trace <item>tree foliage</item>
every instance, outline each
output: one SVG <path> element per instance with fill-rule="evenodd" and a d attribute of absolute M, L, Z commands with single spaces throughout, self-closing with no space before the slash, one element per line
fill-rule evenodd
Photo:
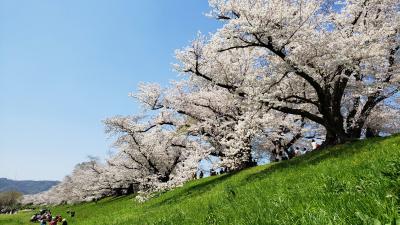
<path fill-rule="evenodd" d="M 14 209 L 18 204 L 23 194 L 15 191 L 9 191 L 7 192 L 0 192 L 0 209 Z"/>

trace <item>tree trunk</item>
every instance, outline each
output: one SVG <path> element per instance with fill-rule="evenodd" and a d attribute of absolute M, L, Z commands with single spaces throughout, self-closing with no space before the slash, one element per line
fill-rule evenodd
<path fill-rule="evenodd" d="M 365 136 L 366 138 L 379 137 L 379 131 L 373 129 L 369 127 L 367 127 L 366 130 Z"/>
<path fill-rule="evenodd" d="M 353 128 L 349 130 L 348 129 L 348 133 L 347 131 L 349 137 L 352 139 L 357 139 L 361 137 L 362 129 L 361 127 L 357 127 Z"/>
<path fill-rule="evenodd" d="M 322 146 L 324 147 L 329 146 L 333 146 L 333 145 L 345 143 L 347 141 L 351 139 L 344 131 L 338 130 L 332 131 L 334 130 L 329 130 L 327 129 L 326 137 L 324 142 Z"/>
<path fill-rule="evenodd" d="M 128 194 L 133 194 L 135 190 L 134 189 L 134 184 L 130 184 L 129 187 L 128 187 L 126 192 L 128 192 L 125 194 L 130 195 Z"/>
<path fill-rule="evenodd" d="M 241 163 L 236 170 L 239 170 L 255 166 L 258 164 L 253 160 L 253 158 L 251 154 L 251 149 L 247 150 L 246 151 L 243 155 L 244 158 L 243 159 Z"/>

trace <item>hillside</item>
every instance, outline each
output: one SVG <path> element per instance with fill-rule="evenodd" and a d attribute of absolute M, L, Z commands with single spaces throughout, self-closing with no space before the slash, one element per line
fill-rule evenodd
<path fill-rule="evenodd" d="M 16 191 L 20 192 L 24 194 L 34 194 L 45 191 L 49 189 L 60 182 L 57 181 L 38 181 L 22 180 L 20 181 L 16 180 L 12 180 L 5 178 L 0 178 L 0 192 L 11 191 Z"/>
<path fill-rule="evenodd" d="M 379 138 L 342 145 L 308 154 L 289 161 L 251 168 L 234 174 L 228 174 L 196 180 L 188 183 L 182 187 L 162 194 L 143 204 L 135 203 L 132 196 L 116 198 L 108 198 L 95 203 L 89 203 L 72 206 L 63 206 L 54 208 L 52 212 L 66 216 L 66 210 L 73 209 L 76 213 L 76 218 L 69 218 L 69 223 L 74 225 L 151 224 L 335 224 L 395 224 L 399 224 L 400 170 L 400 135 L 388 138 Z M 31 213 L 22 213 L 12 216 L 0 216 L 0 224 L 29 224 L 28 220 Z"/>

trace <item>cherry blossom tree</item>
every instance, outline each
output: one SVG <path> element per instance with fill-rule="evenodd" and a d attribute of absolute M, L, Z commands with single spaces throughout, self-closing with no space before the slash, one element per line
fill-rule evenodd
<path fill-rule="evenodd" d="M 389 135 L 397 133 L 400 131 L 400 117 L 399 108 L 393 107 L 389 105 L 380 104 L 371 112 L 371 116 L 367 120 L 365 125 L 366 127 L 366 136 L 378 136 L 381 134 L 385 135 Z M 367 133 L 370 132 L 370 134 Z"/>
<path fill-rule="evenodd" d="M 152 121 L 142 122 L 144 118 L 131 116 L 110 118 L 105 121 L 107 133 L 117 135 L 117 139 L 114 146 L 120 151 L 109 160 L 109 165 L 119 167 L 127 172 L 131 178 L 139 184 L 139 190 L 157 190 L 178 185 L 194 177 L 201 156 L 201 145 L 196 140 L 190 139 L 188 137 L 177 132 L 175 127 L 179 120 L 172 117 L 168 113 L 164 111 Z"/>
<path fill-rule="evenodd" d="M 257 125 L 262 118 L 255 118 L 259 115 L 253 112 L 245 113 L 244 108 L 244 102 L 240 99 L 235 99 L 236 96 L 223 89 L 219 89 L 212 86 L 199 80 L 201 82 L 189 81 L 174 82 L 169 88 L 162 90 L 157 84 L 142 84 L 139 89 L 139 93 L 132 95 L 144 104 L 145 108 L 153 111 L 159 111 L 158 123 L 164 124 L 166 120 L 168 125 L 173 124 L 177 126 L 176 132 L 190 139 L 195 139 L 203 143 L 207 143 L 208 147 L 203 146 L 202 155 L 211 155 L 221 157 L 220 165 L 225 167 L 230 170 L 240 169 L 255 163 L 251 160 L 251 138 L 256 129 L 260 129 Z M 175 116 L 175 121 L 171 122 L 172 114 Z"/>
<path fill-rule="evenodd" d="M 71 175 L 65 177 L 62 182 L 53 187 L 49 190 L 38 194 L 24 196 L 23 202 L 24 204 L 45 205 L 56 205 L 66 203 L 75 203 L 94 200 L 111 194 L 113 190 L 108 179 L 104 179 L 104 174 L 105 166 L 98 162 L 98 160 L 91 157 L 89 161 L 80 163 L 76 165 Z"/>
<path fill-rule="evenodd" d="M 188 75 L 191 79 L 197 78 L 242 97 L 253 99 L 255 104 L 262 103 L 265 110 L 273 109 L 287 114 L 298 115 L 321 125 L 326 129 L 325 144 L 341 143 L 352 138 L 359 138 L 367 120 L 376 106 L 399 91 L 399 3 L 395 0 L 332 1 L 246 0 L 210 0 L 213 9 L 210 15 L 217 19 L 225 21 L 225 25 L 209 38 L 199 37 L 192 45 L 177 53 L 177 57 L 180 62 L 178 70 Z"/>

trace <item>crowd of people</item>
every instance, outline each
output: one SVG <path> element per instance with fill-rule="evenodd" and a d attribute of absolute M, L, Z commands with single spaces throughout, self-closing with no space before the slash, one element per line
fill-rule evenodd
<path fill-rule="evenodd" d="M 273 161 L 277 161 L 288 160 L 298 156 L 303 155 L 309 152 L 319 149 L 321 146 L 313 139 L 311 143 L 311 149 L 308 149 L 304 147 L 303 149 L 300 149 L 300 147 L 291 147 L 280 152 L 278 154 Z"/>
<path fill-rule="evenodd" d="M 40 225 L 68 225 L 68 224 L 67 220 L 60 215 L 53 216 L 50 210 L 44 209 L 43 209 L 38 213 L 37 213 L 32 216 L 30 221 L 33 222 L 40 222 Z M 71 212 L 70 211 L 66 212 L 69 213 L 71 217 L 74 217 L 75 212 Z"/>
<path fill-rule="evenodd" d="M 5 208 L 0 210 L 0 214 L 15 214 L 19 211 L 17 209 L 11 208 Z"/>
<path fill-rule="evenodd" d="M 278 153 L 276 153 L 270 158 L 271 162 L 277 162 L 287 160 L 309 153 L 309 152 L 317 150 L 321 148 L 321 141 L 319 144 L 315 139 L 311 139 L 311 148 L 302 147 L 296 146 L 297 147 L 292 146 L 285 150 Z M 222 174 L 227 173 L 226 168 L 222 167 L 217 169 L 211 168 L 209 172 L 208 171 L 200 170 L 195 178 L 200 179 L 206 176 L 213 176 Z"/>

